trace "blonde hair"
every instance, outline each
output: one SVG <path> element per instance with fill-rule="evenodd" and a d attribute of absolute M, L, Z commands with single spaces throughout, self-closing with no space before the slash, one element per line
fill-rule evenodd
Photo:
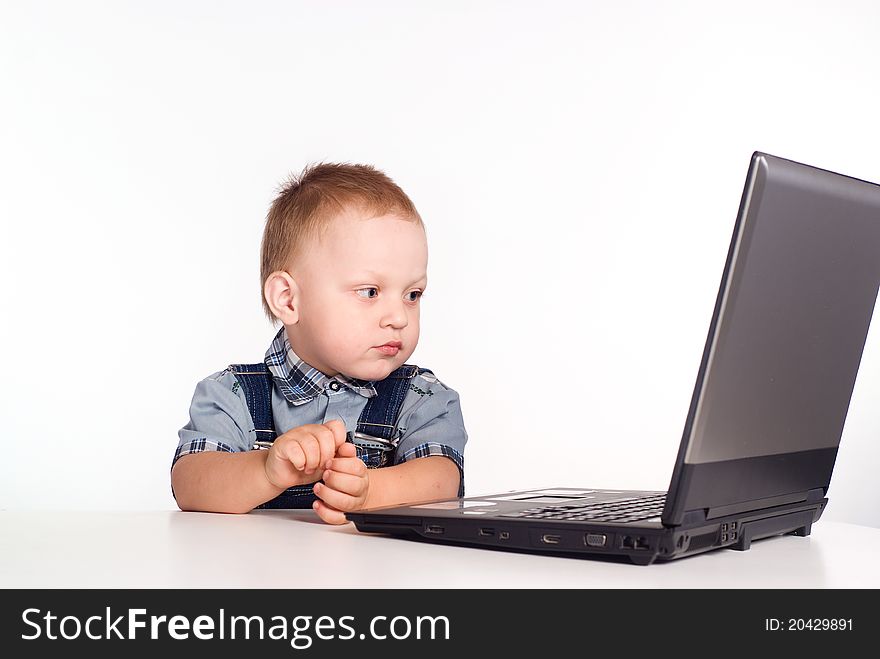
<path fill-rule="evenodd" d="M 291 176 L 281 187 L 268 212 L 261 245 L 261 297 L 264 311 L 273 324 L 277 321 L 262 292 L 269 274 L 279 270 L 286 270 L 301 254 L 310 241 L 320 238 L 337 215 L 353 207 L 375 215 L 394 214 L 423 226 L 422 220 L 410 198 L 383 172 L 369 165 L 341 163 L 319 163 L 305 167 L 299 175 Z"/>

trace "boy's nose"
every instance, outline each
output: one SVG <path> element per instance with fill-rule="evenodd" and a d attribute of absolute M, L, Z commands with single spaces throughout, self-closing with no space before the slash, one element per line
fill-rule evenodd
<path fill-rule="evenodd" d="M 402 301 L 400 304 L 390 303 L 389 305 L 384 311 L 381 323 L 382 326 L 390 326 L 396 328 L 402 328 L 408 325 L 407 311 Z"/>

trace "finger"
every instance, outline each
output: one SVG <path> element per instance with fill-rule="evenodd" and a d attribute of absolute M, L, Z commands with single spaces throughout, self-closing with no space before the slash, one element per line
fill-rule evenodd
<path fill-rule="evenodd" d="M 321 464 L 321 451 L 319 441 L 314 435 L 311 434 L 299 440 L 299 444 L 306 457 L 306 461 L 303 470 L 307 474 L 313 473 Z"/>
<path fill-rule="evenodd" d="M 336 451 L 335 437 L 330 429 L 323 425 L 316 427 L 314 433 L 320 444 L 320 466 L 323 467 L 324 463 L 333 457 Z"/>
<path fill-rule="evenodd" d="M 306 456 L 299 443 L 294 440 L 289 442 L 279 443 L 275 445 L 276 453 L 280 459 L 289 461 L 297 471 L 302 471 L 306 463 Z"/>
<path fill-rule="evenodd" d="M 342 512 L 334 509 L 320 501 L 315 501 L 312 507 L 321 519 L 327 523 L 332 524 L 343 524 L 348 521 Z"/>
<path fill-rule="evenodd" d="M 346 442 L 339 446 L 336 450 L 335 458 L 352 458 L 357 456 L 357 449 L 354 444 Z M 327 468 L 333 457 L 325 463 L 325 468 Z"/>
<path fill-rule="evenodd" d="M 363 476 L 367 470 L 365 463 L 360 458 L 354 457 L 337 457 L 330 461 L 325 465 L 325 469 L 336 471 L 348 474 L 352 474 L 358 476 Z"/>
<path fill-rule="evenodd" d="M 338 447 L 346 442 L 346 430 L 344 422 L 338 418 L 325 423 L 324 426 L 332 431 L 334 439 L 334 448 Z"/>
<path fill-rule="evenodd" d="M 359 508 L 361 500 L 343 492 L 340 492 L 320 482 L 313 486 L 314 493 L 325 503 L 334 508 L 341 511 L 351 511 Z"/>
<path fill-rule="evenodd" d="M 367 487 L 367 482 L 364 477 L 330 470 L 326 470 L 323 475 L 324 484 L 337 491 L 359 498 L 365 494 Z"/>

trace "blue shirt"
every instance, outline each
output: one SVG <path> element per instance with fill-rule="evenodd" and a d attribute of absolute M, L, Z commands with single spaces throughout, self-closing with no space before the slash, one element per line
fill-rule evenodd
<path fill-rule="evenodd" d="M 272 409 L 275 428 L 279 436 L 290 429 L 307 424 L 320 424 L 340 418 L 348 431 L 356 430 L 358 418 L 369 398 L 377 394 L 372 382 L 350 378 L 341 374 L 329 377 L 300 359 L 290 345 L 283 326 L 267 351 L 265 362 L 273 376 Z M 458 394 L 430 373 L 421 373 L 412 379 L 402 406 L 398 422 L 398 442 L 390 464 L 399 464 L 411 459 L 436 455 L 448 457 L 458 466 L 460 475 L 459 496 L 464 495 L 463 454 L 467 438 Z M 257 434 L 243 392 L 232 371 L 228 368 L 210 375 L 197 383 L 190 407 L 190 421 L 178 431 L 179 441 L 171 467 L 183 455 L 209 450 L 229 452 L 252 451 Z"/>

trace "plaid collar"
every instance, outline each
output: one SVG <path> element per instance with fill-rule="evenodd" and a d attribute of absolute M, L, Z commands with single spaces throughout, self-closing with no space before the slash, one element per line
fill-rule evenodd
<path fill-rule="evenodd" d="M 347 377 L 340 373 L 331 378 L 300 359 L 293 350 L 290 344 L 284 326 L 276 335 L 266 353 L 264 361 L 283 395 L 292 405 L 302 405 L 312 400 L 325 390 L 331 382 L 336 381 L 367 398 L 378 395 L 372 382 Z"/>

